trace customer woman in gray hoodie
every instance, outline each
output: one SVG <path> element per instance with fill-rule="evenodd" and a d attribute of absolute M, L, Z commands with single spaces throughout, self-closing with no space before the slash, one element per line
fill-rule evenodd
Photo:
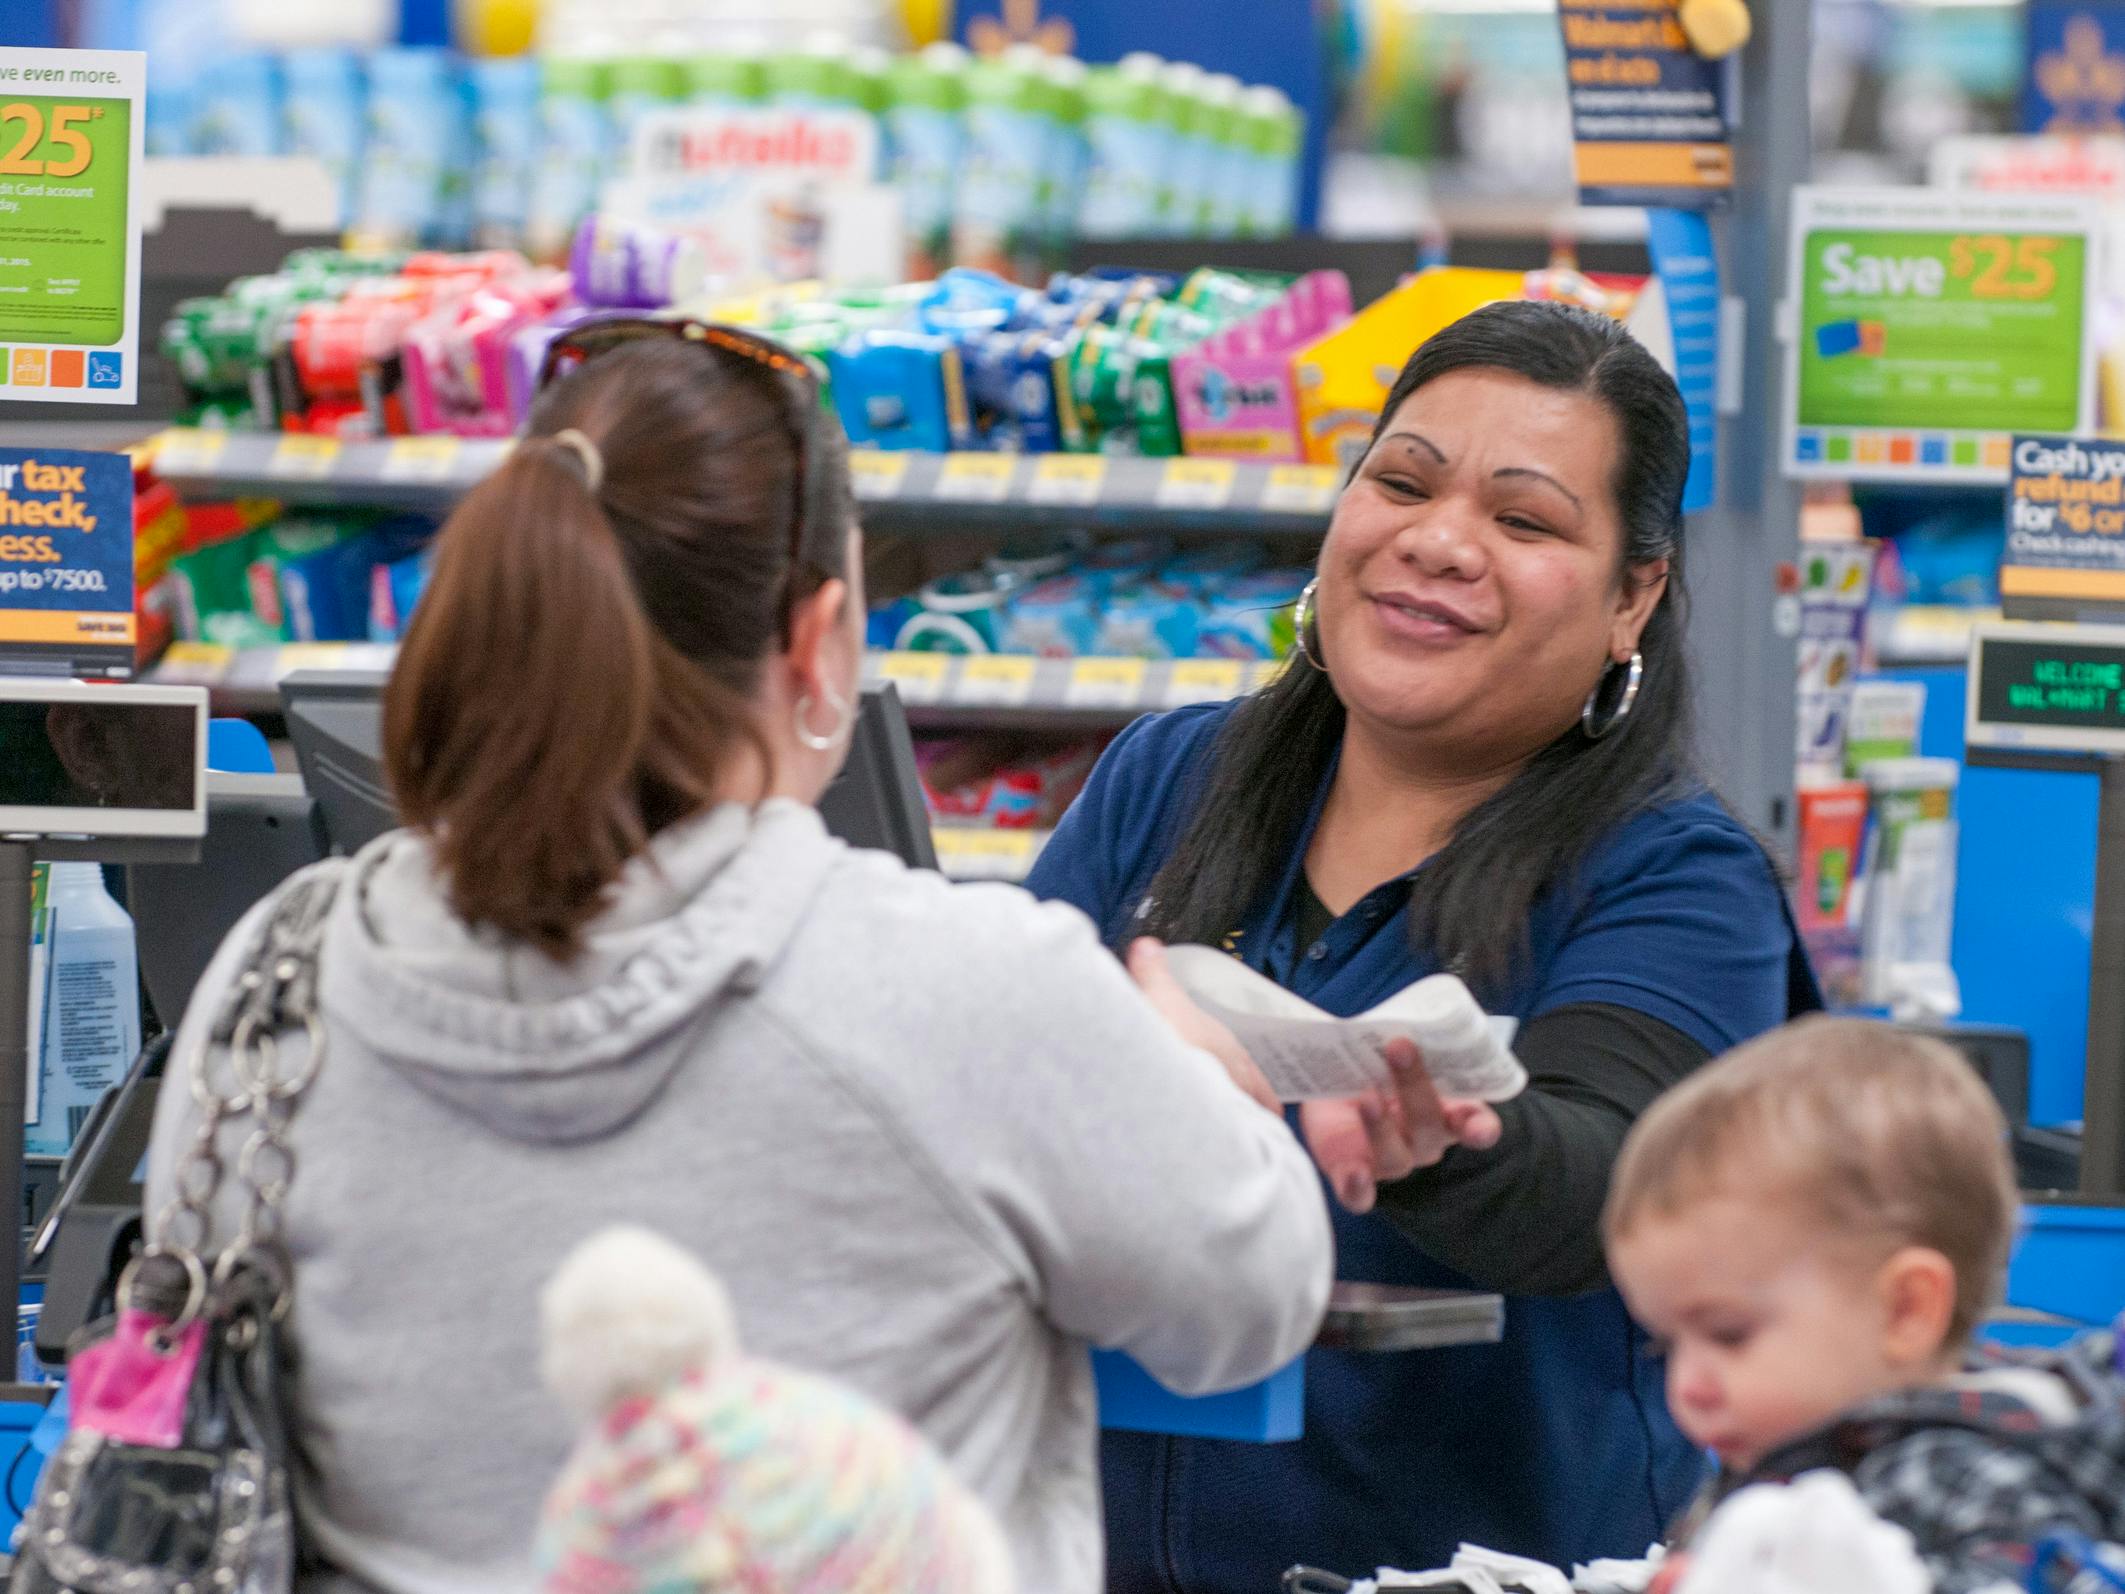
<path fill-rule="evenodd" d="M 420 1594 L 522 1594 L 538 1504 L 573 1435 L 537 1376 L 537 1291 L 569 1248 L 616 1221 L 649 1226 L 693 1250 L 727 1282 L 748 1340 L 761 1354 L 835 1375 L 911 1417 L 1002 1518 L 1026 1594 L 1097 1594 L 1103 1566 L 1089 1343 L 1121 1348 L 1176 1390 L 1209 1391 L 1261 1378 L 1308 1346 L 1330 1286 L 1331 1244 L 1319 1179 L 1283 1122 L 1233 1083 L 1249 1065 L 1184 1043 L 1075 913 L 1003 887 L 959 887 L 830 839 L 813 806 L 842 761 L 861 656 L 861 555 L 843 445 L 799 361 L 717 329 L 665 330 L 602 352 L 544 393 L 521 444 L 454 514 L 386 695 L 386 760 L 405 829 L 346 864 L 319 954 L 326 1055 L 290 1130 L 296 1169 L 287 1208 L 305 1539 L 327 1568 L 305 1585 Z M 152 1224 L 197 1122 L 186 1075 L 262 921 L 254 913 L 203 979 L 160 1102 L 147 1182 Z"/>

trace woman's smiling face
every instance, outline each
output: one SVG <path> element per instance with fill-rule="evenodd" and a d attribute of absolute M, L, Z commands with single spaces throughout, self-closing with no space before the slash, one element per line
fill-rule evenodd
<path fill-rule="evenodd" d="M 1551 388 L 1495 368 L 1465 368 L 1437 378 L 1410 395 L 1392 417 L 1338 504 L 1319 564 L 1319 652 L 1349 713 L 1391 731 L 1417 734 L 1456 759 L 1511 761 L 1525 758 L 1570 728 L 1610 660 L 1628 660 L 1665 584 L 1665 561 L 1639 567 L 1627 580 L 1619 562 L 1624 539 L 1613 491 L 1621 440 L 1616 422 L 1602 402 L 1583 392 Z"/>

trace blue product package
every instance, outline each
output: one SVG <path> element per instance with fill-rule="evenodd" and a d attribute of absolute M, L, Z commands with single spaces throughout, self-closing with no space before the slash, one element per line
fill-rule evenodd
<path fill-rule="evenodd" d="M 469 133 L 463 82 L 452 56 L 442 49 L 410 47 L 379 50 L 370 57 L 367 131 L 354 228 L 365 242 L 402 246 L 460 242 L 463 232 L 463 172 Z"/>
<path fill-rule="evenodd" d="M 958 351 L 950 339 L 929 334 L 879 331 L 866 334 L 828 352 L 827 361 L 835 405 L 851 443 L 863 448 L 941 451 L 969 447 L 973 442 Z"/>
<path fill-rule="evenodd" d="M 923 331 L 964 338 L 1012 327 L 1031 314 L 1039 295 L 990 272 L 957 266 L 944 272 L 916 307 L 917 320 Z"/>
<path fill-rule="evenodd" d="M 1100 624 L 1099 591 L 1083 575 L 1072 573 L 1052 578 L 1015 592 L 1010 599 L 999 635 L 1000 652 L 1050 658 L 1074 658 L 1094 654 Z"/>
<path fill-rule="evenodd" d="M 1290 650 L 1294 606 L 1312 572 L 1302 569 L 1271 569 L 1225 581 L 1205 593 L 1196 649 L 1201 656 L 1251 660 L 1278 659 Z"/>
<path fill-rule="evenodd" d="M 1071 341 L 1039 333 L 996 332 L 967 342 L 964 355 L 968 401 L 975 427 L 987 447 L 1008 452 L 1041 453 L 1082 450 L 1085 441 L 1081 419 L 1070 394 L 1068 363 Z"/>
<path fill-rule="evenodd" d="M 1196 652 L 1203 611 L 1195 594 L 1180 586 L 1153 579 L 1121 583 L 1109 592 L 1103 604 L 1093 650 L 1100 656 L 1156 659 L 1193 657 Z"/>
<path fill-rule="evenodd" d="M 339 225 L 345 227 L 354 213 L 356 179 L 364 146 L 365 88 L 360 60 L 350 49 L 318 48 L 292 51 L 283 62 L 286 90 L 283 112 L 283 146 L 287 154 L 313 156 L 325 166 L 338 195 Z"/>
<path fill-rule="evenodd" d="M 1149 537 L 1107 543 L 1096 548 L 1079 569 L 1098 593 L 1104 594 L 1124 585 L 1152 578 L 1174 552 L 1171 542 L 1165 538 Z"/>
<path fill-rule="evenodd" d="M 279 63 L 271 56 L 254 52 L 233 52 L 214 59 L 203 72 L 191 106 L 190 150 L 195 154 L 223 156 L 269 156 L 282 153 L 282 81 Z"/>
<path fill-rule="evenodd" d="M 433 546 L 416 553 L 372 566 L 370 578 L 369 638 L 372 642 L 389 643 L 401 640 L 432 572 L 434 561 Z"/>
<path fill-rule="evenodd" d="M 894 649 L 905 626 L 921 612 L 921 604 L 910 595 L 872 606 L 867 619 L 866 648 L 873 651 L 888 651 Z"/>
<path fill-rule="evenodd" d="M 1264 564 L 1266 556 L 1259 543 L 1235 539 L 1206 545 L 1188 550 L 1169 562 L 1160 578 L 1200 594 L 1206 594 L 1221 588 L 1231 580 L 1251 574 Z"/>
<path fill-rule="evenodd" d="M 523 241 L 529 224 L 535 153 L 538 147 L 540 120 L 540 68 L 534 57 L 479 59 L 466 68 L 473 153 L 470 178 L 471 239 L 475 247 L 515 247 Z"/>

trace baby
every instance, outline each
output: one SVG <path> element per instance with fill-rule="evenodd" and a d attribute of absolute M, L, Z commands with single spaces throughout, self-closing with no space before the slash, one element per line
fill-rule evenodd
<path fill-rule="evenodd" d="M 1669 1408 L 1685 1435 L 1716 1454 L 1722 1469 L 1692 1515 L 1692 1526 L 1736 1488 L 1829 1468 L 1845 1473 L 1872 1510 L 1911 1533 L 1939 1594 L 2023 1588 L 2036 1546 L 2048 1534 L 2074 1530 L 2101 1541 L 2125 1537 L 2125 1390 L 2113 1335 L 2090 1335 L 2047 1363 L 1965 1371 L 1977 1325 L 1999 1297 L 2019 1210 L 2002 1115 L 1973 1071 L 1946 1045 L 1878 1024 L 1814 1017 L 1773 1032 L 1706 1068 L 1655 1104 L 1630 1133 L 1616 1168 L 1604 1220 L 1612 1272 L 1634 1314 L 1666 1353 Z"/>

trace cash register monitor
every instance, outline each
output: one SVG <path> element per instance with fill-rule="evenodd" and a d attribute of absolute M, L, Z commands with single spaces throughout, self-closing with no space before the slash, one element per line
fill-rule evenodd
<path fill-rule="evenodd" d="M 296 871 L 325 857 L 327 849 L 320 807 L 295 775 L 252 776 L 211 773 L 206 778 L 206 829 L 197 864 L 131 864 L 127 880 L 128 905 L 136 924 L 140 972 L 156 1014 L 166 1028 L 177 1028 L 193 989 L 228 933 L 248 910 Z"/>
<path fill-rule="evenodd" d="M 299 672 L 286 678 L 281 689 L 286 723 L 306 785 L 322 809 L 326 833 L 335 852 L 350 853 L 399 824 L 382 765 L 382 674 L 349 672 Z M 829 831 L 854 846 L 890 852 L 914 867 L 935 868 L 927 811 L 904 712 L 895 689 L 890 684 L 863 692 L 844 770 L 820 801 L 819 810 Z"/>

